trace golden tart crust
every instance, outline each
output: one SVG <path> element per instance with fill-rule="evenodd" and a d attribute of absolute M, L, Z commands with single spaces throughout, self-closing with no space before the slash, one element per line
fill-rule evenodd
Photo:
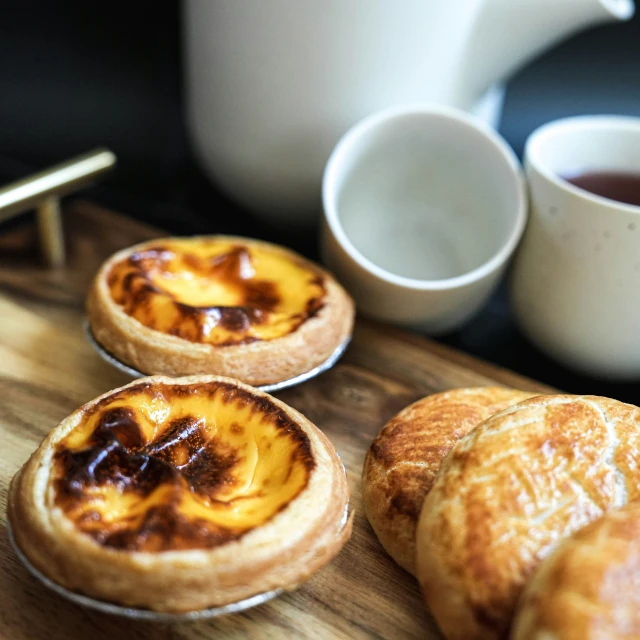
<path fill-rule="evenodd" d="M 601 517 L 605 512 L 640 499 L 640 408 L 598 396 L 545 395 L 528 399 L 493 416 L 464 436 L 446 457 L 423 504 L 416 534 L 416 567 L 426 601 L 446 638 L 463 640 L 504 638 L 508 633 L 518 599 L 529 577 L 562 540 Z"/>
<path fill-rule="evenodd" d="M 403 568 L 415 576 L 415 532 L 424 498 L 429 491 L 443 460 L 459 439 L 490 416 L 512 405 L 536 395 L 528 392 L 498 387 L 480 387 L 455 389 L 428 396 L 406 407 L 386 424 L 373 441 L 366 455 L 362 476 L 362 487 L 366 515 L 379 540 L 389 555 Z"/>
<path fill-rule="evenodd" d="M 330 442 L 312 423 L 283 402 L 235 380 L 213 376 L 197 376 L 174 379 L 157 376 L 143 379 L 107 393 L 78 409 L 53 430 L 11 482 L 7 513 L 18 545 L 35 567 L 59 585 L 101 600 L 160 611 L 179 612 L 229 604 L 272 589 L 293 589 L 333 558 L 351 535 L 351 521 L 345 518 L 349 496 L 344 469 Z"/>
<path fill-rule="evenodd" d="M 350 297 L 328 272 L 285 248 L 255 240 L 226 236 L 202 236 L 189 238 L 169 238 L 149 241 L 116 253 L 103 264 L 95 278 L 88 296 L 87 311 L 91 330 L 96 340 L 120 361 L 144 373 L 176 376 L 183 375 L 214 374 L 233 377 L 254 385 L 272 384 L 298 376 L 322 364 L 352 333 L 355 308 Z"/>

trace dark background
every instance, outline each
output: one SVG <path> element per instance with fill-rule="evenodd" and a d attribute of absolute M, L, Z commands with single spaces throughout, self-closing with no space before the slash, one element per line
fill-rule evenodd
<path fill-rule="evenodd" d="M 109 146 L 120 159 L 117 172 L 87 194 L 94 200 L 177 233 L 218 232 L 244 233 L 289 245 L 312 257 L 318 257 L 314 235 L 287 236 L 257 221 L 216 192 L 195 165 L 184 128 L 181 99 L 181 30 L 179 1 L 90 3 L 17 0 L 0 2 L 0 184 L 100 145 Z M 576 36 L 529 64 L 509 83 L 500 131 L 520 156 L 528 133 L 543 123 L 564 116 L 592 113 L 614 113 L 640 116 L 640 16 L 627 23 L 600 27 Z M 503 285 L 481 313 L 463 329 L 440 340 L 569 392 L 602 394 L 640 404 L 640 383 L 609 384 L 574 375 L 537 352 L 521 335 L 511 319 Z M 640 297 L 629 304 L 640 304 Z"/>

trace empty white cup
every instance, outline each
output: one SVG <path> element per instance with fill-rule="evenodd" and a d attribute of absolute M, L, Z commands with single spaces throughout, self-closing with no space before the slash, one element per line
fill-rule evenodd
<path fill-rule="evenodd" d="M 496 286 L 522 234 L 526 220 L 525 188 L 521 167 L 513 151 L 498 134 L 476 118 L 454 108 L 430 105 L 393 108 L 373 115 L 357 124 L 342 138 L 329 159 L 323 178 L 324 220 L 322 238 L 323 260 L 355 298 L 358 310 L 377 319 L 420 328 L 435 335 L 458 327 L 478 311 Z"/>

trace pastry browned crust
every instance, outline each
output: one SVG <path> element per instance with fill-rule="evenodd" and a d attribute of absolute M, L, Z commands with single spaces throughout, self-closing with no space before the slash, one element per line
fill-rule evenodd
<path fill-rule="evenodd" d="M 640 497 L 640 467 L 636 464 L 640 451 L 640 409 L 614 400 L 592 396 L 551 395 L 532 398 L 491 417 L 458 442 L 445 460 L 424 503 L 417 530 L 416 545 L 417 572 L 427 603 L 446 636 L 453 639 L 502 638 L 508 631 L 518 598 L 527 580 L 542 560 L 550 554 L 560 541 L 601 516 L 605 512 Z"/>
<path fill-rule="evenodd" d="M 293 589 L 333 558 L 351 535 L 351 520 L 345 518 L 349 495 L 344 469 L 330 442 L 313 424 L 285 403 L 235 380 L 212 376 L 197 376 L 175 379 L 159 377 L 141 379 L 87 403 L 55 427 L 11 482 L 7 514 L 19 548 L 39 571 L 63 587 L 98 599 L 160 611 L 181 612 L 228 604 L 274 589 Z M 162 421 L 175 398 L 214 398 L 227 409 L 257 420 L 270 440 L 259 442 L 247 435 L 248 449 L 238 448 L 236 437 L 220 435 L 224 419 L 228 433 L 242 434 L 243 425 L 222 417 L 209 423 L 208 439 L 203 439 L 201 416 L 179 415 L 156 436 L 156 428 L 141 427 L 149 419 L 128 411 L 127 398 L 148 395 L 145 412 Z M 288 483 L 289 473 L 297 474 L 293 493 L 257 519 L 251 516 L 240 528 L 219 518 L 227 503 L 235 514 L 245 496 L 262 501 L 262 491 L 270 492 L 268 473 L 246 471 L 246 457 L 257 447 L 266 465 L 293 465 L 280 481 Z M 233 464 L 243 465 L 251 484 L 225 503 L 233 484 Z M 265 478 L 257 493 L 251 488 L 258 473 Z M 281 452 L 277 460 L 270 457 L 272 443 Z M 218 510 L 215 518 L 209 519 L 209 508 Z M 186 508 L 197 499 L 196 509 Z M 122 504 L 136 504 L 124 511 Z"/>
<path fill-rule="evenodd" d="M 190 340 L 180 336 L 190 333 L 176 326 L 170 334 L 146 326 L 126 312 L 124 307 L 113 299 L 108 280 L 113 267 L 137 253 L 156 248 L 175 239 L 169 238 L 145 242 L 116 253 L 103 264 L 93 282 L 87 298 L 87 313 L 92 333 L 104 349 L 126 364 L 144 373 L 174 376 L 212 374 L 232 377 L 253 385 L 272 384 L 295 377 L 313 369 L 327 360 L 351 335 L 354 318 L 354 306 L 350 297 L 329 273 L 288 249 L 256 240 L 223 236 L 191 237 L 192 242 L 214 242 L 218 240 L 236 243 L 240 247 L 260 247 L 306 268 L 322 282 L 323 295 L 321 300 L 314 300 L 309 315 L 294 325 L 289 333 L 269 340 L 240 341 L 229 344 L 214 344 Z M 192 313 L 184 317 L 184 325 L 192 324 Z M 189 308 L 179 304 L 183 311 L 198 311 L 195 307 Z"/>
<path fill-rule="evenodd" d="M 513 625 L 512 636 L 515 640 L 585 640 L 607 638 L 640 638 L 640 504 L 632 503 L 627 506 L 609 511 L 600 519 L 580 530 L 564 542 L 541 564 L 521 596 Z"/>
<path fill-rule="evenodd" d="M 408 406 L 387 423 L 373 441 L 366 455 L 362 477 L 362 485 L 365 510 L 369 521 L 383 547 L 400 566 L 415 576 L 415 531 L 424 498 L 430 489 L 442 461 L 457 441 L 484 420 L 507 407 L 531 397 L 532 393 L 498 387 L 456 389 L 431 395 Z"/>

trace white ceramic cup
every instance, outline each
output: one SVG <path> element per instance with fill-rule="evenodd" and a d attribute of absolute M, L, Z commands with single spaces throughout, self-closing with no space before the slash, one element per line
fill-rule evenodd
<path fill-rule="evenodd" d="M 361 121 L 343 137 L 328 160 L 323 179 L 324 218 L 322 244 L 323 259 L 354 297 L 359 311 L 376 319 L 417 327 L 435 335 L 458 327 L 479 310 L 496 285 L 525 227 L 526 207 L 524 180 L 518 160 L 506 142 L 483 122 L 457 109 L 423 105 L 388 109 Z"/>
<path fill-rule="evenodd" d="M 525 156 L 531 199 L 531 218 L 515 263 L 511 285 L 512 306 L 522 329 L 540 349 L 572 369 L 597 377 L 623 380 L 640 379 L 640 207 L 624 204 L 594 195 L 567 182 L 558 176 L 584 172 L 622 172 L 640 174 L 640 118 L 613 116 L 588 116 L 564 119 L 545 125 L 534 132 L 526 143 Z"/>

